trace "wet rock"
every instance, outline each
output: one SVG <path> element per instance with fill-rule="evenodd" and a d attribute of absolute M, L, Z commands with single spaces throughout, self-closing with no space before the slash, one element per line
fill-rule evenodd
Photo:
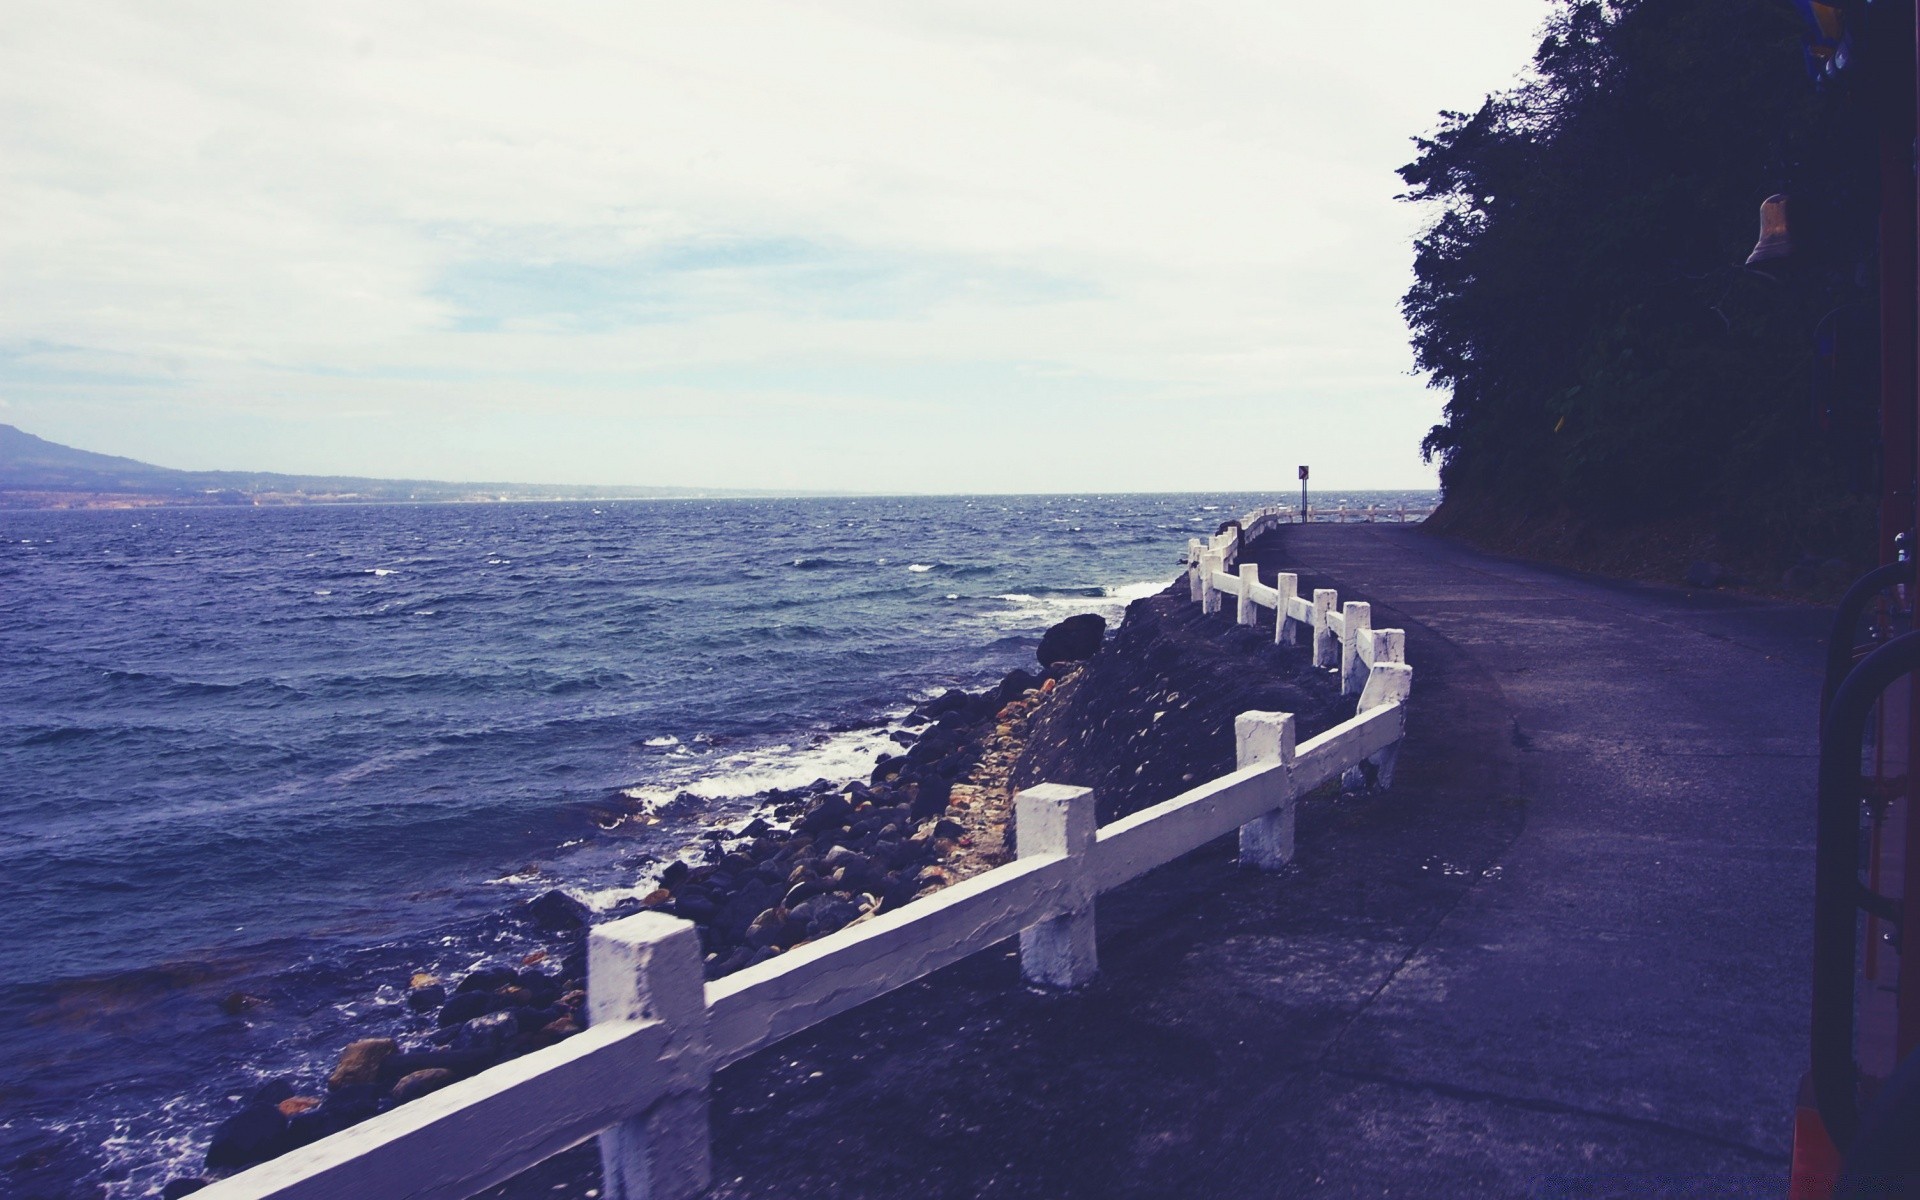
<path fill-rule="evenodd" d="M 288 1118 L 272 1105 L 252 1105 L 229 1118 L 216 1127 L 206 1154 L 206 1166 L 215 1169 L 240 1168 L 264 1161 L 293 1148 L 294 1142 L 289 1130 Z"/>
<path fill-rule="evenodd" d="M 1042 638 L 1036 653 L 1037 660 L 1044 666 L 1065 662 L 1079 662 L 1093 657 L 1101 650 L 1106 630 L 1106 619 L 1096 614 L 1081 614 L 1061 621 L 1048 630 Z"/>
<path fill-rule="evenodd" d="M 427 986 L 415 987 L 409 990 L 407 997 L 407 1007 L 415 1013 L 424 1013 L 432 1011 L 445 1003 L 447 996 L 445 987 L 437 983 Z"/>
<path fill-rule="evenodd" d="M 586 905 L 559 889 L 552 889 L 526 902 L 526 913 L 540 928 L 549 932 L 569 932 L 585 928 L 589 922 L 590 912 Z"/>
<path fill-rule="evenodd" d="M 356 1040 L 344 1049 L 328 1081 L 329 1091 L 360 1085 L 373 1084 L 378 1081 L 381 1063 L 398 1049 L 396 1042 L 390 1038 Z"/>
<path fill-rule="evenodd" d="M 459 993 L 449 999 L 441 1009 L 436 1022 L 442 1027 L 458 1026 L 478 1017 L 510 1007 L 511 1003 L 503 997 L 491 992 L 472 991 Z"/>
<path fill-rule="evenodd" d="M 290 1118 L 320 1106 L 323 1102 L 321 1098 L 310 1096 L 293 1096 L 279 1102 L 275 1107 L 284 1116 Z"/>
<path fill-rule="evenodd" d="M 402 1104 L 440 1089 L 456 1081 L 455 1072 L 442 1068 L 430 1068 L 412 1072 L 398 1080 L 394 1085 L 390 1094 L 395 1104 Z"/>
<path fill-rule="evenodd" d="M 458 1050 L 496 1050 L 521 1031 L 518 1019 L 512 1011 L 496 1011 L 469 1020 L 460 1026 L 451 1046 Z"/>
<path fill-rule="evenodd" d="M 195 1177 L 182 1177 L 170 1180 L 164 1185 L 159 1193 L 161 1200 L 177 1200 L 200 1191 L 211 1185 L 209 1180 Z"/>
<path fill-rule="evenodd" d="M 662 871 L 659 882 L 662 887 L 670 889 L 677 888 L 687 877 L 691 869 L 685 861 L 675 860 L 667 865 Z"/>
<path fill-rule="evenodd" d="M 518 972 L 513 968 L 504 966 L 482 967 L 469 973 L 455 989 L 455 994 L 459 995 L 477 991 L 490 992 L 516 982 Z"/>

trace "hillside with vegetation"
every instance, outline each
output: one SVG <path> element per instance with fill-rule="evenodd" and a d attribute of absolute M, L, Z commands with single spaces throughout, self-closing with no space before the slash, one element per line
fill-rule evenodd
<path fill-rule="evenodd" d="M 1633 577 L 1680 579 L 1709 560 L 1753 587 L 1809 589 L 1816 565 L 1830 582 L 1873 560 L 1878 485 L 1875 249 L 1876 149 L 1856 80 L 1817 88 L 1808 77 L 1794 9 L 1780 0 L 1556 2 L 1530 72 L 1472 112 L 1448 112 L 1402 172 L 1409 200 L 1429 207 L 1433 219 L 1416 245 L 1415 284 L 1404 300 L 1418 367 L 1449 399 L 1423 450 L 1440 464 L 1445 500 L 1433 526 L 1492 548 Z M 1783 262 L 1748 268 L 1761 201 L 1773 193 L 1790 194 L 1795 254 Z"/>

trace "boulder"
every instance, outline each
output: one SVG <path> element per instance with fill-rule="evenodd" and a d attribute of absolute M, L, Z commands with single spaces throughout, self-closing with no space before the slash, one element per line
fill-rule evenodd
<path fill-rule="evenodd" d="M 455 1081 L 456 1077 L 453 1071 L 442 1068 L 430 1068 L 412 1072 L 394 1083 L 391 1093 L 394 1103 L 402 1104 L 440 1089 Z"/>
<path fill-rule="evenodd" d="M 436 982 L 435 984 L 410 989 L 407 995 L 407 1008 L 416 1013 L 431 1012 L 446 1001 L 446 988 Z"/>
<path fill-rule="evenodd" d="M 456 995 L 478 991 L 483 992 L 491 992 L 501 987 L 510 985 L 517 980 L 518 973 L 514 968 L 503 966 L 482 967 L 466 975 L 455 989 Z"/>
<path fill-rule="evenodd" d="M 512 1002 L 492 992 L 473 991 L 460 993 L 449 999 L 441 1009 L 437 1019 L 438 1026 L 447 1027 L 462 1025 L 475 1018 L 510 1007 Z"/>
<path fill-rule="evenodd" d="M 1097 614 L 1081 614 L 1061 621 L 1048 630 L 1041 640 L 1035 656 L 1044 667 L 1063 662 L 1077 662 L 1092 658 L 1100 651 L 1105 636 L 1106 620 Z"/>
<path fill-rule="evenodd" d="M 585 928 L 589 922 L 590 910 L 581 902 L 559 889 L 551 889 L 528 901 L 526 907 L 527 914 L 541 928 L 549 932 L 567 932 Z"/>
<path fill-rule="evenodd" d="M 378 1081 L 381 1063 L 398 1049 L 395 1041 L 390 1038 L 356 1040 L 344 1049 L 328 1081 L 330 1091 L 352 1086 L 373 1084 Z"/>
<path fill-rule="evenodd" d="M 249 1107 L 223 1121 L 215 1130 L 206 1154 L 206 1166 L 215 1169 L 240 1168 L 264 1161 L 293 1148 L 294 1142 L 289 1133 L 288 1120 L 274 1105 L 258 1104 Z"/>
<path fill-rule="evenodd" d="M 168 1181 L 159 1192 L 161 1200 L 181 1200 L 185 1197 L 203 1190 L 210 1185 L 210 1180 L 194 1177 L 180 1177 Z"/>

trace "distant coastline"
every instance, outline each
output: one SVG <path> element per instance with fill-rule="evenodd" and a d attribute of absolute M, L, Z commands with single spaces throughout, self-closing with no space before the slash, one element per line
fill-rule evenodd
<path fill-rule="evenodd" d="M 406 504 L 576 502 L 682 499 L 762 498 L 829 494 L 773 490 L 397 480 L 339 476 L 303 476 L 264 472 L 178 470 L 54 443 L 0 423 L 0 510 L 119 510 L 167 507 L 255 507 L 330 504 Z"/>

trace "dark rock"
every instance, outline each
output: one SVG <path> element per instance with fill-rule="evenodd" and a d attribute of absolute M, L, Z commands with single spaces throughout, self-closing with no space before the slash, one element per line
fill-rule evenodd
<path fill-rule="evenodd" d="M 456 1081 L 455 1072 L 442 1068 L 429 1068 L 410 1073 L 396 1082 L 391 1092 L 394 1103 L 402 1104 L 435 1091 Z"/>
<path fill-rule="evenodd" d="M 223 1121 L 214 1131 L 205 1159 L 208 1168 L 225 1169 L 244 1167 L 272 1158 L 294 1147 L 288 1120 L 272 1105 L 251 1105 Z"/>
<path fill-rule="evenodd" d="M 895 730 L 889 734 L 889 739 L 902 747 L 912 747 L 919 741 L 918 735 L 905 730 Z"/>
<path fill-rule="evenodd" d="M 860 915 L 858 907 L 850 901 L 836 894 L 827 894 L 808 900 L 789 912 L 791 919 L 806 925 L 808 938 L 823 937 L 843 927 Z"/>
<path fill-rule="evenodd" d="M 510 1007 L 511 1002 L 493 992 L 461 992 L 449 999 L 440 1011 L 436 1022 L 443 1027 L 458 1026 L 478 1017 Z"/>
<path fill-rule="evenodd" d="M 210 1181 L 200 1178 L 189 1178 L 183 1177 L 170 1180 L 162 1187 L 160 1194 L 161 1200 L 180 1200 L 184 1197 L 202 1190 L 210 1185 Z"/>
<path fill-rule="evenodd" d="M 249 1097 L 247 1102 L 249 1106 L 260 1105 L 277 1105 L 283 1101 L 294 1097 L 297 1093 L 296 1083 L 291 1079 L 280 1077 L 269 1081 L 257 1088 Z"/>
<path fill-rule="evenodd" d="M 949 819 L 943 819 L 935 824 L 933 832 L 934 837 L 952 839 L 956 840 L 965 835 L 965 828 L 958 823 Z"/>
<path fill-rule="evenodd" d="M 756 949 L 772 946 L 784 946 L 787 942 L 788 911 L 784 908 L 776 906 L 760 912 L 746 930 L 745 941 Z"/>
<path fill-rule="evenodd" d="M 407 1007 L 415 1013 L 423 1013 L 431 1011 L 445 1002 L 447 995 L 445 987 L 437 984 L 410 989 L 407 996 Z"/>
<path fill-rule="evenodd" d="M 348 1045 L 342 1052 L 327 1084 L 329 1090 L 333 1091 L 356 1086 L 373 1084 L 378 1081 L 381 1063 L 397 1051 L 397 1043 L 391 1038 L 360 1039 Z"/>
<path fill-rule="evenodd" d="M 511 1011 L 496 1011 L 469 1020 L 462 1025 L 452 1045 L 457 1050 L 481 1051 L 497 1049 L 521 1031 L 517 1016 Z"/>
<path fill-rule="evenodd" d="M 1788 569 L 1783 576 L 1782 585 L 1786 590 L 1800 592 L 1812 591 L 1818 584 L 1819 578 L 1815 568 L 1807 565 L 1797 565 Z"/>
<path fill-rule="evenodd" d="M 1039 687 L 1043 681 L 1040 677 L 1022 669 L 1016 669 L 1006 674 L 997 690 L 996 699 L 1002 704 L 1022 697 L 1027 690 Z M 1100 623 L 1100 632 L 1104 634 L 1104 619 L 1096 618 Z M 1098 643 L 1097 639 L 1094 644 L 1097 651 Z"/>
<path fill-rule="evenodd" d="M 1101 650 L 1107 625 L 1105 619 L 1097 614 L 1081 614 L 1061 621 L 1048 630 L 1042 639 L 1035 654 L 1043 667 L 1061 662 L 1077 662 L 1092 658 Z"/>
<path fill-rule="evenodd" d="M 415 1072 L 434 1069 L 448 1070 L 458 1077 L 471 1075 L 493 1064 L 495 1056 L 482 1051 L 456 1050 L 438 1050 L 428 1051 L 412 1050 L 395 1054 L 382 1063 L 380 1085 L 389 1088 L 400 1079 Z"/>
<path fill-rule="evenodd" d="M 922 777 L 917 786 L 917 790 L 909 812 L 909 820 L 916 821 L 945 812 L 950 801 L 952 788 L 951 777 L 940 775 Z"/>
<path fill-rule="evenodd" d="M 541 929 L 551 932 L 566 932 L 585 928 L 589 922 L 590 912 L 586 905 L 559 889 L 551 889 L 527 902 L 526 912 Z"/>
<path fill-rule="evenodd" d="M 691 869 L 685 861 L 675 860 L 667 865 L 663 870 L 659 880 L 660 886 L 670 889 L 675 889 L 686 879 Z"/>
<path fill-rule="evenodd" d="M 754 818 L 742 830 L 738 836 L 749 840 L 762 838 L 772 832 L 772 828 L 764 819 Z"/>
<path fill-rule="evenodd" d="M 852 805 L 840 794 L 830 793 L 820 797 L 797 827 L 799 832 L 815 833 L 841 825 L 852 814 Z"/>
<path fill-rule="evenodd" d="M 455 996 L 477 991 L 491 992 L 501 987 L 511 985 L 517 981 L 517 970 L 511 967 L 496 966 L 481 968 L 469 973 L 455 988 Z"/>

